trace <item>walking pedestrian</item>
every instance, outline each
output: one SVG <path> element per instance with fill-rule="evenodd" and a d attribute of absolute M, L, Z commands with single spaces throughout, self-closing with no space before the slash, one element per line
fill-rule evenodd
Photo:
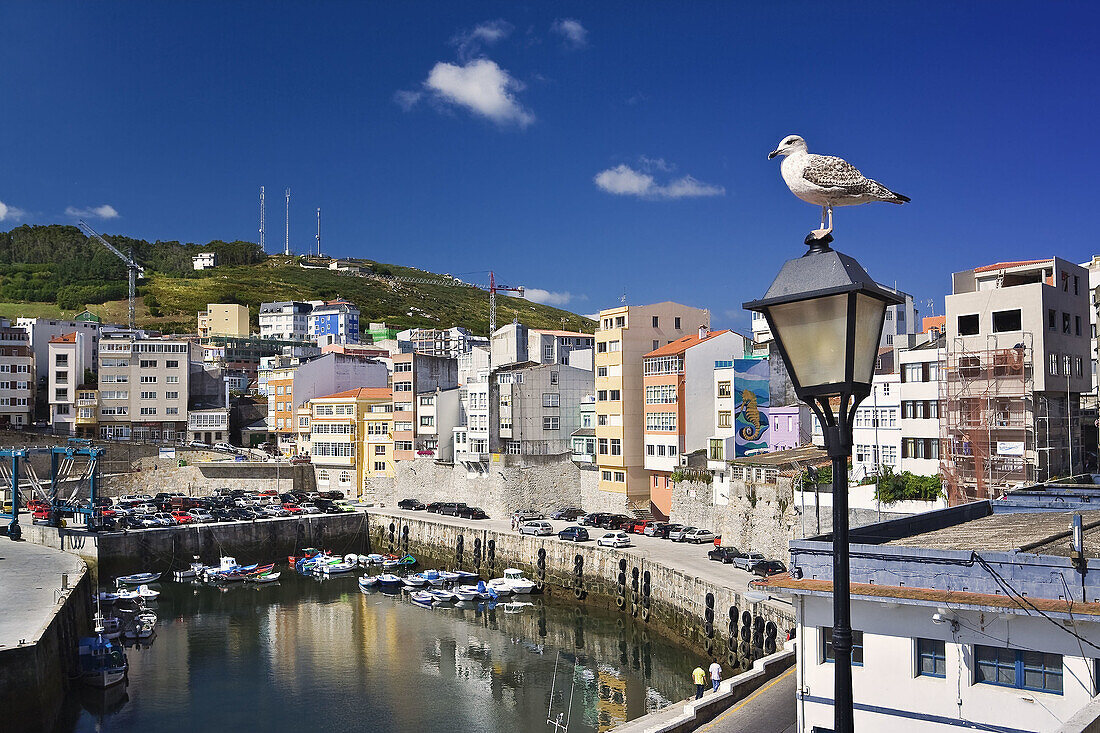
<path fill-rule="evenodd" d="M 695 699 L 701 699 L 704 693 L 706 678 L 706 674 L 700 665 L 694 669 L 692 675 L 696 688 L 696 694 Z"/>
<path fill-rule="evenodd" d="M 710 676 L 714 692 L 718 691 L 721 680 L 722 669 L 716 658 L 714 658 L 709 668 Z"/>

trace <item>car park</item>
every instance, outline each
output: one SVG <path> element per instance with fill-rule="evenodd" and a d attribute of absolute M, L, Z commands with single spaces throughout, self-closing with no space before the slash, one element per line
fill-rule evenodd
<path fill-rule="evenodd" d="M 550 514 L 550 518 L 556 520 L 575 521 L 584 514 L 583 510 L 575 507 L 567 507 L 569 508 L 558 509 Z"/>
<path fill-rule="evenodd" d="M 582 542 L 591 539 L 586 528 L 579 526 L 570 526 L 558 532 L 559 539 L 577 542 Z"/>
<path fill-rule="evenodd" d="M 415 498 L 406 498 L 398 502 L 398 508 L 406 510 L 423 510 L 426 506 Z"/>
<path fill-rule="evenodd" d="M 620 531 L 613 531 L 605 534 L 597 540 L 597 545 L 601 546 L 616 547 L 626 547 L 631 545 L 631 541 L 630 537 L 627 533 Z"/>
<path fill-rule="evenodd" d="M 531 521 L 521 524 L 519 530 L 520 534 L 541 535 L 553 535 L 553 530 L 552 525 L 546 521 Z"/>
<path fill-rule="evenodd" d="M 785 564 L 777 560 L 764 560 L 754 564 L 749 571 L 754 574 L 762 577 L 766 577 L 787 572 Z"/>
<path fill-rule="evenodd" d="M 725 564 L 732 564 L 734 560 L 742 555 L 741 551 L 735 547 L 729 546 L 725 547 L 718 547 L 708 552 L 708 558 L 711 560 L 719 561 Z"/>
<path fill-rule="evenodd" d="M 748 571 L 757 563 L 765 560 L 764 554 L 757 552 L 750 552 L 734 559 L 733 564 L 739 569 Z"/>
<path fill-rule="evenodd" d="M 674 542 L 683 541 L 684 536 L 688 533 L 692 532 L 698 528 L 691 526 L 680 526 L 678 529 L 670 530 L 668 538 L 669 539 Z"/>
<path fill-rule="evenodd" d="M 705 542 L 713 542 L 715 535 L 711 530 L 703 528 L 697 528 L 689 532 L 685 531 L 681 536 L 681 541 L 697 544 L 701 544 Z"/>
<path fill-rule="evenodd" d="M 480 507 L 473 507 L 465 506 L 460 512 L 459 516 L 468 519 L 473 519 L 477 520 L 484 519 L 488 519 L 489 515 Z"/>

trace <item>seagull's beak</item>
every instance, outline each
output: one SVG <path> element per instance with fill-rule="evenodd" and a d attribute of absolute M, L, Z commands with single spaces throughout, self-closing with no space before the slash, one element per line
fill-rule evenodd
<path fill-rule="evenodd" d="M 778 150 L 774 150 L 768 154 L 768 159 L 770 160 L 779 155 L 779 151 Z"/>

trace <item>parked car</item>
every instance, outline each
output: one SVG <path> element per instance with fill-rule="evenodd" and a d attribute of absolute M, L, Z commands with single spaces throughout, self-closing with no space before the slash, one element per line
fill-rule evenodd
<path fill-rule="evenodd" d="M 317 508 L 323 513 L 330 514 L 341 513 L 342 509 L 337 506 L 331 499 L 319 498 L 314 503 Z"/>
<path fill-rule="evenodd" d="M 283 504 L 282 508 L 292 515 L 300 514 L 304 511 L 301 506 L 295 503 L 289 502 Z"/>
<path fill-rule="evenodd" d="M 191 524 L 195 519 L 187 512 L 180 510 L 176 510 L 170 513 L 170 515 L 173 519 L 175 524 Z"/>
<path fill-rule="evenodd" d="M 237 518 L 233 514 L 233 510 L 226 508 L 217 508 L 210 511 L 215 521 L 221 522 L 232 521 Z"/>
<path fill-rule="evenodd" d="M 777 560 L 766 560 L 755 563 L 751 568 L 749 572 L 762 577 L 766 577 L 787 572 L 785 564 Z"/>
<path fill-rule="evenodd" d="M 213 515 L 208 510 L 201 508 L 194 508 L 189 511 L 189 513 L 193 518 L 195 522 L 210 522 L 214 521 Z"/>
<path fill-rule="evenodd" d="M 655 521 L 648 522 L 643 531 L 644 536 L 657 537 L 665 536 L 665 530 L 671 525 L 667 522 Z"/>
<path fill-rule="evenodd" d="M 298 505 L 302 514 L 321 514 L 322 511 L 316 504 L 309 502 Z"/>
<path fill-rule="evenodd" d="M 702 528 L 697 528 L 689 532 L 683 532 L 680 541 L 698 544 L 706 542 L 713 542 L 715 535 L 711 530 Z"/>
<path fill-rule="evenodd" d="M 678 529 L 670 530 L 668 538 L 669 539 L 674 542 L 683 541 L 684 536 L 688 533 L 696 530 L 697 528 L 693 526 L 680 526 Z"/>
<path fill-rule="evenodd" d="M 636 520 L 632 523 L 629 524 L 629 530 L 626 526 L 623 529 L 635 534 L 643 534 L 646 527 L 655 520 L 647 520 L 643 519 L 641 520 Z"/>
<path fill-rule="evenodd" d="M 236 448 L 227 442 L 218 442 L 213 445 L 214 450 L 225 452 L 236 452 Z"/>
<path fill-rule="evenodd" d="M 635 519 L 629 516 L 621 514 L 610 514 L 605 516 L 598 526 L 611 530 L 622 530 L 624 524 L 633 523 Z"/>
<path fill-rule="evenodd" d="M 546 520 L 547 517 L 542 513 L 531 510 L 522 511 L 516 512 L 514 516 L 519 524 L 532 521 L 541 521 Z"/>
<path fill-rule="evenodd" d="M 129 515 L 124 517 L 123 517 L 120 523 L 121 527 L 125 529 L 140 529 L 146 526 L 140 516 L 134 515 Z"/>
<path fill-rule="evenodd" d="M 730 546 L 728 547 L 718 547 L 708 552 L 708 558 L 711 560 L 719 561 L 725 564 L 732 564 L 734 560 L 742 555 L 741 551 L 735 547 Z"/>
<path fill-rule="evenodd" d="M 575 507 L 569 507 L 567 508 L 559 509 L 550 514 L 550 518 L 558 520 L 575 521 L 584 514 L 583 510 Z"/>
<path fill-rule="evenodd" d="M 290 463 L 294 465 L 309 464 L 311 463 L 311 457 L 308 455 L 296 455 L 290 459 Z"/>
<path fill-rule="evenodd" d="M 329 490 L 331 491 L 320 492 L 319 498 L 323 498 L 331 500 L 340 500 L 345 498 L 344 492 L 337 490 Z"/>
<path fill-rule="evenodd" d="M 398 502 L 398 508 L 408 510 L 423 510 L 426 506 L 415 498 L 406 498 Z"/>
<path fill-rule="evenodd" d="M 588 541 L 590 538 L 588 531 L 584 527 L 578 526 L 570 526 L 558 532 L 559 539 L 579 542 Z"/>
<path fill-rule="evenodd" d="M 265 516 L 272 517 L 285 517 L 290 515 L 290 512 L 283 508 L 283 506 L 278 504 L 268 504 L 261 508 Z"/>
<path fill-rule="evenodd" d="M 289 503 L 296 503 L 299 501 L 298 497 L 293 494 L 289 492 L 285 492 L 278 496 L 279 500 L 284 504 Z"/>
<path fill-rule="evenodd" d="M 460 511 L 459 516 L 464 518 L 477 520 L 482 519 L 488 519 L 489 517 L 487 513 L 482 508 L 465 506 Z"/>
<path fill-rule="evenodd" d="M 152 517 L 156 522 L 157 526 L 168 527 L 175 526 L 179 523 L 172 514 L 165 512 L 158 512 L 152 515 Z"/>
<path fill-rule="evenodd" d="M 258 514 L 249 508 L 236 508 L 228 510 L 228 512 L 234 520 L 248 521 L 257 518 Z"/>
<path fill-rule="evenodd" d="M 627 533 L 620 531 L 613 531 L 605 534 L 597 540 L 597 545 L 601 546 L 618 547 L 626 547 L 631 545 L 631 541 L 630 537 Z"/>
<path fill-rule="evenodd" d="M 580 521 L 580 525 L 587 526 L 598 527 L 603 518 L 607 516 L 607 513 L 597 512 L 593 513 L 590 513 L 584 516 Z"/>
<path fill-rule="evenodd" d="M 757 552 L 749 552 L 733 560 L 733 565 L 739 569 L 748 571 L 757 563 L 765 560 L 764 554 Z"/>
<path fill-rule="evenodd" d="M 430 502 L 425 506 L 425 510 L 430 513 L 441 513 L 441 509 L 443 505 L 443 502 Z"/>
<path fill-rule="evenodd" d="M 210 449 L 209 445 L 201 441 L 197 441 L 193 440 L 188 442 L 187 445 L 188 447 L 196 449 Z"/>
<path fill-rule="evenodd" d="M 541 535 L 553 535 L 553 529 L 550 523 L 546 521 L 531 521 L 521 524 L 519 530 L 520 534 Z"/>

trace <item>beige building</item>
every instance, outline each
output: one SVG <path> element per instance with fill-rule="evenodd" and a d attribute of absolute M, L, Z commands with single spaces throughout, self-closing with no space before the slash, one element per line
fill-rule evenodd
<path fill-rule="evenodd" d="M 150 336 L 141 331 L 124 331 L 105 333 L 100 340 L 98 377 L 99 395 L 99 433 L 101 438 L 160 440 L 171 441 L 183 436 L 187 428 L 189 383 L 189 342 L 183 340 Z"/>
<path fill-rule="evenodd" d="M 243 338 L 249 337 L 249 312 L 247 306 L 235 304 L 208 304 L 207 310 L 198 312 L 197 317 L 198 326 L 197 330 L 199 337 L 220 336 Z"/>
<path fill-rule="evenodd" d="M 644 435 L 645 431 L 643 369 L 643 356 L 703 327 L 709 328 L 709 313 L 704 310 L 669 302 L 645 306 L 624 306 L 601 311 L 595 341 L 596 440 L 600 490 L 625 495 L 629 508 L 642 510 L 650 508 L 650 479 L 644 465 Z"/>

